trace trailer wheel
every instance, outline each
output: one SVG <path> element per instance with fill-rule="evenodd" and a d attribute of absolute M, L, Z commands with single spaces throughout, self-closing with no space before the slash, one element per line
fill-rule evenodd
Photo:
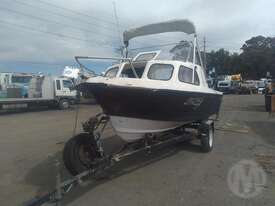
<path fill-rule="evenodd" d="M 208 124 L 210 123 L 203 123 L 200 129 L 199 128 L 199 132 L 201 143 L 201 151 L 206 153 L 212 151 L 213 147 L 214 135 L 214 123 Z"/>
<path fill-rule="evenodd" d="M 65 99 L 63 99 L 59 101 L 59 108 L 63 110 L 68 109 L 70 107 L 70 103 L 69 100 Z"/>
<path fill-rule="evenodd" d="M 88 169 L 92 168 L 92 164 L 96 157 L 99 156 L 98 151 L 97 153 L 95 142 L 93 142 L 93 138 L 87 133 L 81 133 L 71 138 L 65 145 L 63 152 L 63 160 L 66 167 L 71 174 L 75 176 L 76 175 Z"/>

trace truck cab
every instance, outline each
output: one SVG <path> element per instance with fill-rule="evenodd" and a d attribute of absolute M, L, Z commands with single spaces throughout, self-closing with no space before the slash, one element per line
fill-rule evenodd
<path fill-rule="evenodd" d="M 74 84 L 72 80 L 68 78 L 64 77 L 59 77 L 61 78 L 55 78 L 54 80 L 54 84 L 55 98 L 60 108 L 65 109 L 69 107 L 69 105 L 75 103 L 77 100 L 77 91 L 73 88 L 74 86 Z"/>
<path fill-rule="evenodd" d="M 217 88 L 217 90 L 223 92 L 225 94 L 230 93 L 231 91 L 231 81 L 229 80 L 225 80 L 221 81 L 218 81 Z"/>
<path fill-rule="evenodd" d="M 76 96 L 77 93 L 75 89 L 74 91 L 73 88 L 74 85 L 72 80 L 67 78 L 55 78 L 55 93 L 56 97 L 72 97 Z"/>
<path fill-rule="evenodd" d="M 223 92 L 225 94 L 229 94 L 238 93 L 240 88 L 240 81 L 236 80 L 221 80 L 223 81 L 218 81 L 217 88 L 217 90 Z"/>
<path fill-rule="evenodd" d="M 33 76 L 33 74 L 29 73 L 23 73 L 5 72 L 1 72 L 0 75 L 0 91 L 5 92 L 6 95 L 9 88 L 17 88 L 20 92 L 19 97 L 24 97 L 25 99 L 28 95 L 28 89 L 29 83 Z"/>

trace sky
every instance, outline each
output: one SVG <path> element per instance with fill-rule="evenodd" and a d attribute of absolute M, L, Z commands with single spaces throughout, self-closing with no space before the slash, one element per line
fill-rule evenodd
<path fill-rule="evenodd" d="M 257 35 L 274 36 L 275 20 L 274 22 L 275 0 L 234 0 L 228 1 L 220 0 L 131 0 L 32 0 L 0 0 L 0 40 L 0 71 L 23 72 L 38 72 L 60 74 L 66 65 L 76 66 L 73 56 L 119 56 L 118 50 L 122 45 L 121 37 L 124 30 L 152 23 L 176 19 L 188 19 L 195 24 L 201 48 L 204 36 L 206 39 L 206 50 L 209 51 L 223 48 L 233 52 L 240 52 L 240 48 L 246 40 Z M 136 48 L 176 42 L 189 37 L 178 33 L 168 34 L 137 38 L 130 42 L 130 48 Z M 99 73 L 112 62 L 85 62 L 89 67 Z M 114 9 L 114 2 L 118 20 L 116 21 Z"/>

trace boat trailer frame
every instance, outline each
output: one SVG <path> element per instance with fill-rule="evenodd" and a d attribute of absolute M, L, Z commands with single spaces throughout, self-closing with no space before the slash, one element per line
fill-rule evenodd
<path fill-rule="evenodd" d="M 105 155 L 101 142 L 101 137 L 104 130 L 106 126 L 109 121 L 109 117 L 107 115 L 100 113 L 82 124 L 84 131 L 88 133 L 93 133 L 94 138 L 97 144 L 98 150 L 100 152 L 101 158 L 96 161 L 97 167 L 88 169 L 84 171 L 70 179 L 61 182 L 61 174 L 60 163 L 57 159 L 55 162 L 55 165 L 57 173 L 56 178 L 56 185 L 55 189 L 51 192 L 46 193 L 40 196 L 36 196 L 36 197 L 28 201 L 23 204 L 25 206 L 39 206 L 48 203 L 54 204 L 57 206 L 61 206 L 61 202 L 64 196 L 75 186 L 83 184 L 84 181 L 91 177 L 96 178 L 98 174 L 105 171 L 116 163 L 119 162 L 128 157 L 138 153 L 143 152 L 151 153 L 152 149 L 155 149 L 162 146 L 172 144 L 170 143 L 182 142 L 194 139 L 194 133 L 190 132 L 183 131 L 187 128 L 190 129 L 197 129 L 199 135 L 199 127 L 203 124 L 200 122 L 195 122 L 183 127 L 174 129 L 169 132 L 165 132 L 161 138 L 156 141 L 152 141 L 152 134 L 147 134 L 143 140 L 144 146 L 133 150 L 127 151 L 129 144 L 124 145 L 119 151 L 113 154 L 109 155 Z M 213 124 L 214 120 L 208 120 L 203 123 L 208 125 Z M 206 134 L 201 133 L 202 137 Z"/>

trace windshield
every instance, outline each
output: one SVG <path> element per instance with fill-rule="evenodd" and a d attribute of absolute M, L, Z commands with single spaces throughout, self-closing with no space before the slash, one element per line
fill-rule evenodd
<path fill-rule="evenodd" d="M 147 61 L 151 60 L 156 57 L 157 53 L 158 52 L 151 52 L 147 53 L 142 53 L 137 55 L 134 59 L 134 61 Z"/>
<path fill-rule="evenodd" d="M 228 87 L 229 85 L 230 84 L 226 82 L 222 82 L 218 84 L 218 86 L 223 87 Z"/>
<path fill-rule="evenodd" d="M 117 76 L 116 75 L 119 69 L 119 67 L 115 67 L 110 69 L 105 73 L 104 77 L 112 78 Z"/>
<path fill-rule="evenodd" d="M 144 60 L 144 59 L 148 60 L 154 58 L 158 60 L 176 60 L 192 62 L 193 56 L 193 43 L 189 41 L 183 40 L 176 43 L 166 44 L 154 47 L 147 47 L 136 49 L 129 49 L 130 54 L 131 58 L 137 56 L 139 52 L 144 51 L 149 52 L 146 54 L 142 54 L 136 59 L 140 60 Z M 159 53 L 160 54 L 157 54 L 151 51 L 155 48 L 160 48 Z"/>
<path fill-rule="evenodd" d="M 146 66 L 146 62 L 133 62 L 132 64 L 128 63 L 125 64 L 122 71 L 120 75 L 120 77 L 131 78 L 141 78 L 143 74 L 144 70 Z M 136 76 L 135 74 L 136 71 Z"/>
<path fill-rule="evenodd" d="M 66 88 L 72 88 L 73 84 L 72 81 L 68 80 L 63 80 L 63 87 Z"/>
<path fill-rule="evenodd" d="M 18 83 L 25 84 L 29 83 L 32 78 L 32 76 L 12 76 L 12 83 Z"/>

